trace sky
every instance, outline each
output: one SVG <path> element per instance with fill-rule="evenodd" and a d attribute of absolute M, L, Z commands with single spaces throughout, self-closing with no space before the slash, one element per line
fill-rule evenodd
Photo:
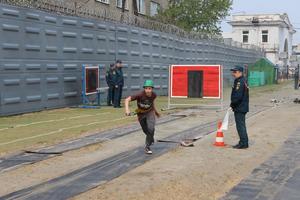
<path fill-rule="evenodd" d="M 296 44 L 300 43 L 300 5 L 300 0 L 233 0 L 233 4 L 232 8 L 234 8 L 229 12 L 232 14 L 244 14 L 242 13 L 253 14 L 268 13 L 270 14 L 275 13 L 284 14 L 282 13 L 287 13 L 291 22 L 295 28 L 299 28 L 299 29 L 296 29 L 297 33 L 295 34 L 293 39 L 293 43 Z M 221 24 L 223 33 L 224 32 L 231 32 L 231 26 L 225 22 L 231 19 L 230 15 Z"/>

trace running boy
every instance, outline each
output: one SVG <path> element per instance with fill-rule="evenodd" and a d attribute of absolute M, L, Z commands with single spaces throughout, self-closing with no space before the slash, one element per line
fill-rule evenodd
<path fill-rule="evenodd" d="M 146 134 L 145 151 L 146 154 L 152 154 L 150 147 L 154 142 L 154 137 L 156 118 L 155 116 L 160 117 L 160 115 L 156 110 L 154 104 L 154 100 L 155 100 L 157 96 L 153 91 L 154 85 L 152 80 L 146 80 L 143 85 L 144 90 L 137 94 L 132 96 L 129 96 L 125 101 L 125 113 L 128 117 L 130 115 L 129 102 L 137 100 L 137 107 L 136 112 L 138 116 L 138 119 L 144 133 Z"/>

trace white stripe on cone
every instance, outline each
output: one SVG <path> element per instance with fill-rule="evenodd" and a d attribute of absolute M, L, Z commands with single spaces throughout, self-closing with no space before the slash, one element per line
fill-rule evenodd
<path fill-rule="evenodd" d="M 216 137 L 216 142 L 219 143 L 223 142 L 223 140 L 224 142 L 223 137 Z"/>

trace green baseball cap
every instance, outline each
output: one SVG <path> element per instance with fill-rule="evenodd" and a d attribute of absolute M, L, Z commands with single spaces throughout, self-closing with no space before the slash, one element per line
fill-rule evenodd
<path fill-rule="evenodd" d="M 145 80 L 143 87 L 145 88 L 146 87 L 150 87 L 154 88 L 154 84 L 152 80 Z"/>

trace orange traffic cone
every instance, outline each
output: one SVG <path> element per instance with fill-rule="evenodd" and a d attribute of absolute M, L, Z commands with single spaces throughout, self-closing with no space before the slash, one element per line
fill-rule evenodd
<path fill-rule="evenodd" d="M 218 124 L 218 128 L 216 136 L 216 140 L 214 144 L 215 146 L 222 147 L 226 146 L 226 144 L 224 142 L 224 137 L 223 133 L 221 129 L 222 125 L 222 122 L 219 122 Z"/>

